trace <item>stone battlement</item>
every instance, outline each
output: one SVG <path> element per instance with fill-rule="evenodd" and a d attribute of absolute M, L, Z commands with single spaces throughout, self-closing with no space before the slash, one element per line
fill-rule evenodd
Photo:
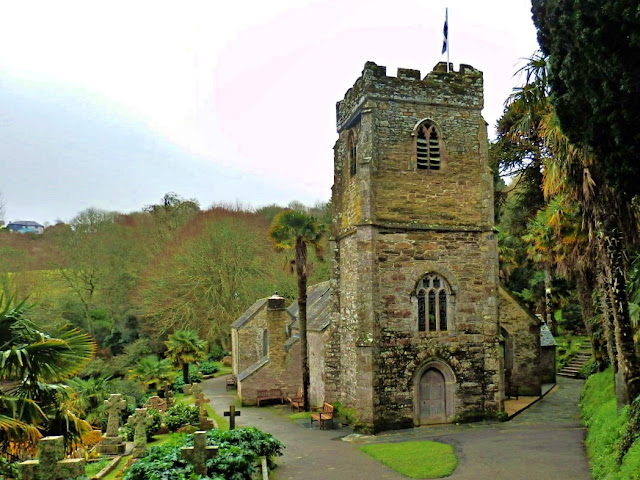
<path fill-rule="evenodd" d="M 376 100 L 418 103 L 437 105 L 446 105 L 460 108 L 481 110 L 484 104 L 483 91 L 483 73 L 469 65 L 461 64 L 459 71 L 454 71 L 452 63 L 448 73 L 446 62 L 440 62 L 422 80 L 420 70 L 398 68 L 396 76 L 387 76 L 386 66 L 379 66 L 373 62 L 367 62 L 361 75 L 355 83 L 346 93 L 344 99 L 337 103 L 337 128 L 338 132 L 350 127 L 351 122 L 359 113 L 367 99 Z"/>

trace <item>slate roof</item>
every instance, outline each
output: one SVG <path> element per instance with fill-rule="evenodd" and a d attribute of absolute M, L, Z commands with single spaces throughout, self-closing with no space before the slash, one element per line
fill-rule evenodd
<path fill-rule="evenodd" d="M 330 323 L 330 307 L 329 309 L 330 290 L 329 281 L 326 281 L 310 286 L 308 290 L 307 303 L 307 329 L 313 331 L 322 331 L 326 329 Z M 298 304 L 296 300 L 286 309 L 294 319 L 288 328 L 299 329 L 298 318 Z"/>
<path fill-rule="evenodd" d="M 239 329 L 251 319 L 267 302 L 268 298 L 266 297 L 258 300 L 241 315 L 236 321 L 231 324 L 231 328 Z"/>
<path fill-rule="evenodd" d="M 543 323 L 540 329 L 540 337 L 541 347 L 552 346 L 556 345 L 555 339 L 548 326 Z"/>

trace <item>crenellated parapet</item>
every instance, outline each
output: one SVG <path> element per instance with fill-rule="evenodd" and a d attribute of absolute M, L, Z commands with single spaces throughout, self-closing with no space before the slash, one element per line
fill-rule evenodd
<path fill-rule="evenodd" d="M 386 67 L 377 65 L 373 62 L 367 62 L 361 75 L 352 87 L 347 91 L 343 100 L 337 102 L 337 132 L 350 128 L 366 100 L 377 100 L 403 102 L 410 102 L 414 104 L 443 105 L 459 108 L 480 110 L 484 107 L 483 86 L 483 73 L 469 65 L 461 64 L 458 71 L 454 71 L 452 63 L 447 73 L 447 62 L 440 62 L 422 80 L 420 70 L 398 68 L 396 76 L 387 76 Z"/>

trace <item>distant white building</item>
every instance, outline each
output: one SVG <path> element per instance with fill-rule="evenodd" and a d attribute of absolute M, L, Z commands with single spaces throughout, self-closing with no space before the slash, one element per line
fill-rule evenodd
<path fill-rule="evenodd" d="M 42 234 L 44 230 L 44 226 L 36 222 L 32 221 L 23 221 L 19 220 L 7 224 L 7 228 L 14 233 L 29 233 Z"/>

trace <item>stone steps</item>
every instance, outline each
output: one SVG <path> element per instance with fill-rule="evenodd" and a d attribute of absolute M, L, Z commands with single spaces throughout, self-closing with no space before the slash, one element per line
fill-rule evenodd
<path fill-rule="evenodd" d="M 575 356 L 571 358 L 569 362 L 557 373 L 557 375 L 567 377 L 574 378 L 578 377 L 579 373 L 584 365 L 588 362 L 591 356 L 591 349 L 581 349 Z"/>

